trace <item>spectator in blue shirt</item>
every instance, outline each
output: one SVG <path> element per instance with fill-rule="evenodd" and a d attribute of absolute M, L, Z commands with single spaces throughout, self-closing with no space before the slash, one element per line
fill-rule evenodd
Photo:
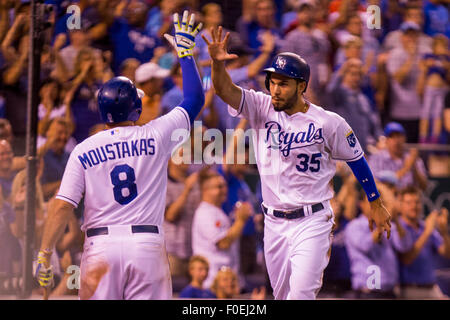
<path fill-rule="evenodd" d="M 189 274 L 191 278 L 191 282 L 179 293 L 179 298 L 187 298 L 210 299 L 214 299 L 216 298 L 215 294 L 208 289 L 203 289 L 203 283 L 207 277 L 209 269 L 209 264 L 206 258 L 199 255 L 195 255 L 190 258 L 189 262 L 188 267 Z"/>
<path fill-rule="evenodd" d="M 170 74 L 172 82 L 173 80 L 174 85 L 171 89 L 164 94 L 161 99 L 161 110 L 162 114 L 166 114 L 174 108 L 179 105 L 183 99 L 182 84 L 183 86 L 182 80 L 182 76 L 180 64 L 177 62 L 171 69 Z"/>
<path fill-rule="evenodd" d="M 263 37 L 265 32 L 269 31 L 276 38 L 276 42 L 279 42 L 280 36 L 280 32 L 278 26 L 276 25 L 275 12 L 275 6 L 273 0 L 261 0 L 256 3 L 255 10 L 255 19 L 248 21 L 242 20 L 237 23 L 237 30 L 242 40 L 251 48 L 256 50 L 255 56 L 257 56 L 261 53 L 260 49 L 263 44 Z M 270 58 L 275 58 L 276 53 L 275 49 Z M 266 66 L 268 66 L 271 60 L 269 59 Z"/>
<path fill-rule="evenodd" d="M 439 299 L 445 297 L 436 283 L 436 278 L 434 264 L 434 260 L 437 254 L 450 260 L 450 236 L 448 230 L 448 210 L 444 208 L 439 211 L 435 210 L 428 215 L 425 220 L 421 220 L 421 216 L 423 204 L 418 190 L 412 187 L 404 188 L 400 193 L 400 209 L 401 217 L 400 221 L 413 241 L 413 245 L 410 250 L 401 255 L 400 260 L 400 276 L 402 292 L 401 291 L 402 298 L 409 299 Z"/>
<path fill-rule="evenodd" d="M 113 46 L 113 59 L 112 68 L 115 73 L 118 73 L 121 63 L 128 58 L 136 58 L 142 63 L 149 62 L 153 56 L 154 47 L 155 49 L 161 41 L 159 37 L 155 37 L 148 34 L 145 28 L 149 8 L 143 1 L 133 0 L 128 4 L 119 5 L 114 14 L 113 18 L 108 20 L 109 24 L 108 32 Z"/>
<path fill-rule="evenodd" d="M 450 29 L 449 14 L 448 9 L 446 6 L 447 1 L 437 0 L 427 0 L 424 5 L 425 21 L 424 30 L 427 35 L 433 36 L 439 33 L 445 34 L 448 37 L 450 37 Z"/>
<path fill-rule="evenodd" d="M 396 297 L 394 289 L 399 283 L 398 262 L 396 251 L 401 252 L 405 252 L 411 248 L 412 242 L 410 237 L 396 219 L 393 219 L 394 223 L 392 227 L 392 235 L 390 239 L 383 237 L 379 229 L 370 232 L 367 218 L 371 210 L 370 205 L 363 192 L 361 192 L 359 205 L 362 212 L 360 216 L 349 222 L 345 231 L 345 242 L 347 251 L 350 259 L 352 279 L 352 287 L 356 294 L 356 298 L 370 299 L 377 298 L 391 299 Z"/>

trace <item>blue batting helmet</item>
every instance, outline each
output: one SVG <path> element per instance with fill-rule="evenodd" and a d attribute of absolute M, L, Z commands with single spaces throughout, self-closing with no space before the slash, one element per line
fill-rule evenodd
<path fill-rule="evenodd" d="M 142 104 L 141 99 L 144 95 L 142 90 L 137 89 L 131 80 L 125 77 L 121 76 L 119 77 L 115 77 L 106 82 L 101 88 L 98 93 L 98 102 L 99 110 L 102 120 L 106 123 L 115 123 L 127 121 L 137 121 L 139 118 L 142 111 Z"/>
<path fill-rule="evenodd" d="M 310 68 L 306 61 L 303 58 L 296 54 L 288 52 L 284 52 L 277 55 L 272 62 L 272 66 L 263 70 L 267 73 L 265 83 L 267 90 L 271 91 L 270 90 L 270 77 L 272 73 L 279 74 L 291 78 L 300 80 L 306 82 L 305 92 L 308 85 L 310 74 Z"/>

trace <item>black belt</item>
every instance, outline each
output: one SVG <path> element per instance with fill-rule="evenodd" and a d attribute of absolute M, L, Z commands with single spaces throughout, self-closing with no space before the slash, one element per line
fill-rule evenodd
<path fill-rule="evenodd" d="M 132 233 L 159 233 L 159 230 L 157 226 L 153 225 L 132 225 L 131 228 Z M 106 235 L 110 232 L 108 232 L 108 227 L 100 227 L 98 228 L 94 228 L 88 229 L 86 233 L 87 237 L 97 236 L 102 235 Z"/>
<path fill-rule="evenodd" d="M 273 214 L 275 217 L 289 219 L 294 219 L 298 218 L 305 217 L 304 208 L 300 208 L 290 211 L 273 210 Z M 317 212 L 323 209 L 324 209 L 324 207 L 322 203 L 317 203 L 311 206 L 312 212 L 313 213 Z M 261 206 L 264 213 L 267 214 L 268 210 L 262 203 Z"/>

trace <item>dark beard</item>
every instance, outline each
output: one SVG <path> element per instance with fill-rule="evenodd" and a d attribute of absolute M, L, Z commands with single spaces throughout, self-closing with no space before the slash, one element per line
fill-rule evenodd
<path fill-rule="evenodd" d="M 298 96 L 297 91 L 298 93 L 298 87 L 295 92 L 292 97 L 291 97 L 282 105 L 278 107 L 277 108 L 274 104 L 274 110 L 278 112 L 284 111 L 290 109 L 291 109 L 296 105 L 298 100 Z"/>

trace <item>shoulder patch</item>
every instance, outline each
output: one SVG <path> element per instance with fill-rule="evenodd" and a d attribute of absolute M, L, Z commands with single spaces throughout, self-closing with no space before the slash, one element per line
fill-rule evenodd
<path fill-rule="evenodd" d="M 351 131 L 346 135 L 347 141 L 350 147 L 354 148 L 356 145 L 356 138 L 353 132 L 354 131 Z"/>

